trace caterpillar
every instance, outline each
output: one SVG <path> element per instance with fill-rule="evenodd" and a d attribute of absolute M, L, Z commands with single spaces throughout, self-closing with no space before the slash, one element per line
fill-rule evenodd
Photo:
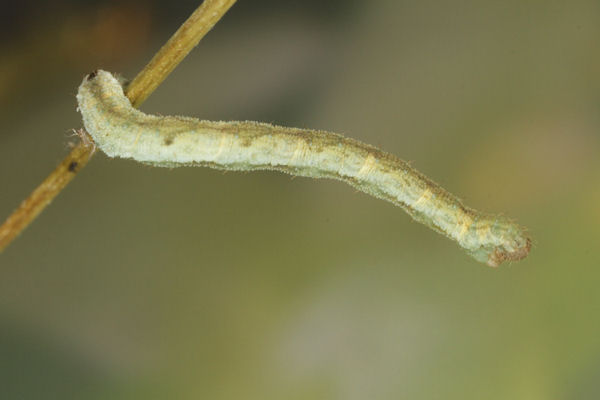
<path fill-rule="evenodd" d="M 110 157 L 127 158 L 160 167 L 203 166 L 224 170 L 244 171 L 273 170 L 298 176 L 341 180 L 367 194 L 390 202 L 406 211 L 413 219 L 454 240 L 475 259 L 494 267 L 505 261 L 515 261 L 526 257 L 531 247 L 531 242 L 524 228 L 504 216 L 482 213 L 465 206 L 461 201 L 399 158 L 362 142 L 334 133 L 317 130 L 290 128 L 249 121 L 231 122 L 201 120 L 189 117 L 148 115 L 132 107 L 119 81 L 109 72 L 98 70 L 84 77 L 77 94 L 78 109 L 81 113 L 84 125 L 97 147 Z"/>

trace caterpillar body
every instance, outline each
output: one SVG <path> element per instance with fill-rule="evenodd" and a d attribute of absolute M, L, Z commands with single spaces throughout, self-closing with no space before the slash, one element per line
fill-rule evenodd
<path fill-rule="evenodd" d="M 395 156 L 353 139 L 325 131 L 290 128 L 255 122 L 215 122 L 186 117 L 148 115 L 132 107 L 117 79 L 109 72 L 98 70 L 84 78 L 77 95 L 78 108 L 82 115 L 84 126 L 98 147 L 110 157 L 129 158 L 156 166 L 169 167 L 192 165 L 237 171 L 274 170 L 298 176 L 337 179 L 345 182 L 365 193 L 390 202 L 404 209 L 414 219 L 454 240 L 478 261 L 495 267 L 504 261 L 515 261 L 527 256 L 532 244 L 524 229 L 506 217 L 478 212 L 463 205 L 460 200 Z"/>

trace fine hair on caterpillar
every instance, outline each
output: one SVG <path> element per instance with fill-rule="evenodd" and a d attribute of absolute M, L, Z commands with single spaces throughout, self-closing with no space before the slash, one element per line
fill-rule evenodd
<path fill-rule="evenodd" d="M 526 257 L 531 247 L 531 242 L 523 228 L 505 217 L 482 213 L 467 207 L 457 198 L 397 157 L 362 142 L 334 133 L 316 130 L 290 128 L 249 121 L 209 121 L 186 117 L 149 115 L 135 109 L 124 94 L 121 82 L 109 72 L 97 70 L 87 76 L 79 87 L 77 99 L 85 127 L 99 149 L 111 157 L 128 158 L 154 166 L 171 167 L 191 165 L 238 171 L 273 170 L 299 176 L 341 180 L 365 193 L 390 202 L 402 208 L 414 219 L 454 240 L 478 261 L 497 266 L 504 261 L 515 261 Z"/>

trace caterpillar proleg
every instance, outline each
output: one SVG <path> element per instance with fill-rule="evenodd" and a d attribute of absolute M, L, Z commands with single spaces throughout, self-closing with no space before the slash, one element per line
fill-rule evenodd
<path fill-rule="evenodd" d="M 460 200 L 397 157 L 362 142 L 333 133 L 322 131 L 281 127 L 259 122 L 215 122 L 186 117 L 149 115 L 133 108 L 124 94 L 121 84 L 109 72 L 98 70 L 84 78 L 77 95 L 78 107 L 82 115 L 84 126 L 99 148 L 111 157 L 130 158 L 143 163 L 166 167 L 193 165 L 236 171 L 273 170 L 304 177 L 337 179 L 345 182 L 361 191 L 399 206 L 416 220 L 454 240 L 478 261 L 497 266 L 504 261 L 515 261 L 526 257 L 531 247 L 531 242 L 523 228 L 505 217 L 481 213 L 463 205 Z"/>

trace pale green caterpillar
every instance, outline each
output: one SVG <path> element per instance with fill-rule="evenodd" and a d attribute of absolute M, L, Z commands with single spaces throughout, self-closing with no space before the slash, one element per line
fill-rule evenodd
<path fill-rule="evenodd" d="M 401 207 L 416 220 L 456 241 L 474 258 L 495 267 L 506 260 L 518 260 L 527 256 L 532 245 L 523 228 L 504 217 L 480 213 L 463 205 L 458 199 L 398 158 L 367 144 L 329 132 L 281 127 L 258 122 L 214 122 L 185 117 L 147 115 L 133 108 L 123 92 L 121 84 L 108 72 L 99 70 L 85 77 L 77 93 L 78 107 L 83 117 L 84 126 L 99 148 L 111 157 L 129 158 L 157 166 L 173 167 L 187 165 L 206 166 L 219 169 L 244 171 L 261 170 L 275 170 L 295 175 L 316 178 L 328 178 L 341 180 L 366 193 Z"/>

